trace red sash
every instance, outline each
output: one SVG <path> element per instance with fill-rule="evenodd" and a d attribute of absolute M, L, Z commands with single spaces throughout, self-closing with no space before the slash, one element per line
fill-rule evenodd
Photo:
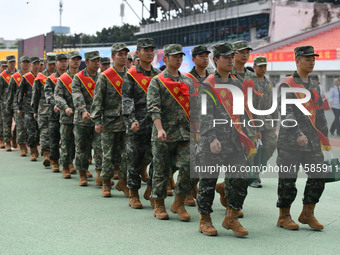
<path fill-rule="evenodd" d="M 146 94 L 151 80 L 154 77 L 149 77 L 145 75 L 141 72 L 137 72 L 136 66 L 132 66 L 128 71 L 127 73 L 131 75 L 131 76 L 136 82 L 143 90 Z"/>
<path fill-rule="evenodd" d="M 63 85 L 64 85 L 71 95 L 72 95 L 72 88 L 71 90 L 72 79 L 67 73 L 63 73 L 65 74 L 62 74 L 59 78 Z"/>
<path fill-rule="evenodd" d="M 22 80 L 22 75 L 18 72 L 17 72 L 13 74 L 12 77 L 18 86 L 20 87 L 20 84 Z"/>
<path fill-rule="evenodd" d="M 197 78 L 190 73 L 186 73 L 184 74 L 188 77 L 191 78 L 192 82 L 193 80 L 193 83 L 196 93 L 195 93 L 190 96 L 197 96 L 199 91 L 199 86 L 200 88 L 201 84 Z"/>
<path fill-rule="evenodd" d="M 35 77 L 31 72 L 30 72 L 27 73 L 23 76 L 26 80 L 31 86 L 32 88 L 34 83 Z"/>
<path fill-rule="evenodd" d="M 45 85 L 47 78 L 47 76 L 43 75 L 45 74 L 39 73 L 36 78 L 35 80 L 39 80 L 43 85 Z"/>
<path fill-rule="evenodd" d="M 239 134 L 241 143 L 244 145 L 247 151 L 249 158 L 252 154 L 256 154 L 256 149 L 253 143 L 249 138 L 243 131 L 240 124 L 240 117 L 239 115 L 235 115 L 231 112 L 233 112 L 233 99 L 231 91 L 227 89 L 217 88 L 215 88 L 216 80 L 215 76 L 212 74 L 207 77 L 207 79 L 203 82 L 211 85 L 211 89 L 215 94 L 233 122 L 233 125 Z"/>
<path fill-rule="evenodd" d="M 96 85 L 96 81 L 95 83 L 92 78 L 88 76 L 85 76 L 83 72 L 85 71 L 83 70 L 76 74 L 76 75 L 80 80 L 84 86 L 87 90 L 91 97 L 93 98 L 94 94 L 94 90 Z"/>
<path fill-rule="evenodd" d="M 56 73 L 52 73 L 48 78 L 50 78 L 50 79 L 54 84 L 55 86 L 57 82 L 57 81 L 59 78 L 60 77 L 56 77 L 55 74 Z"/>
<path fill-rule="evenodd" d="M 160 81 L 167 89 L 177 102 L 178 102 L 185 112 L 189 120 L 190 120 L 190 102 L 189 97 L 188 95 L 184 95 L 180 90 L 181 83 L 173 81 L 170 77 L 166 78 L 164 77 L 163 72 L 156 76 Z"/>
<path fill-rule="evenodd" d="M 7 73 L 5 69 L 0 75 L 2 76 L 7 83 L 8 85 L 11 78 L 11 74 Z"/>
<path fill-rule="evenodd" d="M 103 72 L 103 76 L 104 74 L 107 79 L 108 79 L 111 84 L 116 90 L 121 96 L 121 94 L 123 80 L 121 76 L 116 72 L 114 68 L 111 67 Z"/>
<path fill-rule="evenodd" d="M 315 124 L 316 114 L 316 110 L 321 109 L 323 107 L 319 108 L 316 104 L 318 97 L 320 97 L 315 89 L 312 90 L 315 98 L 315 102 L 311 99 L 307 102 L 302 105 L 312 114 L 308 116 L 308 117 L 320 140 L 321 149 L 324 150 L 328 151 L 332 149 L 330 144 L 327 138 L 316 128 Z M 306 88 L 301 84 L 296 83 L 294 78 L 291 76 L 289 76 L 282 82 L 293 88 L 302 88 Z M 295 93 L 295 94 L 298 99 L 302 99 L 306 97 L 304 93 Z"/>

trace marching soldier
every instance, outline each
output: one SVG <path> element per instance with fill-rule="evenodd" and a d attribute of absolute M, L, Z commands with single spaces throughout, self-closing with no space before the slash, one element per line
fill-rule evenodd
<path fill-rule="evenodd" d="M 2 109 L 1 111 L 2 107 L 1 96 L 0 97 L 0 149 L 4 149 L 5 147 L 5 145 L 3 137 L 3 126 L 2 113 Z M 0 63 L 0 73 L 1 73 L 5 70 L 6 70 L 8 66 L 7 65 L 6 61 L 5 60 L 1 60 Z"/>
<path fill-rule="evenodd" d="M 27 156 L 26 136 L 27 137 L 24 115 L 19 116 L 18 111 L 18 99 L 19 87 L 24 75 L 30 71 L 31 67 L 31 62 L 30 58 L 26 56 L 22 56 L 20 59 L 20 70 L 13 74 L 11 81 L 10 79 L 8 94 L 7 92 L 6 107 L 7 114 L 13 111 L 15 118 L 16 127 L 17 135 L 17 141 L 19 145 L 20 149 L 20 156 Z"/>
<path fill-rule="evenodd" d="M 89 51 L 85 53 L 85 62 L 87 67 L 83 70 L 79 72 L 74 76 L 71 87 L 73 102 L 75 109 L 74 124 L 75 124 L 74 128 L 76 151 L 76 167 L 79 171 L 79 186 L 87 186 L 87 180 L 89 172 L 88 169 L 89 165 L 90 145 L 92 140 L 94 140 L 94 154 L 96 166 L 96 171 L 101 170 L 102 162 L 102 150 L 100 144 L 100 134 L 96 133 L 94 129 L 94 123 L 90 117 L 90 111 L 93 100 L 94 91 L 98 77 L 98 73 L 100 58 L 98 51 Z"/>
<path fill-rule="evenodd" d="M 250 56 L 250 51 L 253 50 L 249 45 L 249 42 L 245 41 L 238 41 L 233 43 L 233 47 L 235 51 L 235 57 L 234 66 L 232 71 L 231 74 L 234 75 L 242 82 L 245 80 L 248 80 L 255 74 L 249 70 L 250 69 L 245 68 L 245 64 L 247 63 Z"/>
<path fill-rule="evenodd" d="M 54 93 L 55 101 L 56 105 L 60 110 L 60 128 L 61 144 L 60 159 L 60 163 L 63 167 L 62 174 L 63 178 L 71 178 L 71 174 L 76 173 L 76 169 L 73 166 L 73 162 L 75 155 L 75 142 L 73 130 L 74 128 L 73 120 L 74 114 L 74 106 L 72 98 L 72 94 L 71 85 L 75 74 L 78 73 L 82 57 L 80 56 L 79 52 L 75 51 L 68 53 L 68 61 L 69 67 L 66 73 L 62 74 L 59 78 L 56 85 Z"/>
<path fill-rule="evenodd" d="M 39 142 L 39 132 L 37 122 L 34 118 L 33 113 L 33 109 L 31 106 L 32 90 L 34 83 L 34 81 L 38 73 L 40 63 L 40 59 L 37 57 L 31 57 L 31 71 L 24 75 L 19 87 L 18 98 L 18 112 L 19 116 L 24 115 L 27 133 L 27 143 L 30 148 L 30 161 L 36 161 L 39 154 L 37 147 Z"/>
<path fill-rule="evenodd" d="M 34 111 L 34 118 L 37 120 L 40 132 L 40 139 L 41 153 L 43 157 L 43 166 L 50 166 L 50 150 L 49 127 L 49 122 L 48 118 L 50 113 L 50 106 L 47 104 L 44 89 L 47 79 L 51 74 L 55 72 L 55 68 L 56 54 L 51 52 L 46 54 L 47 60 L 47 69 L 37 75 L 33 87 L 32 100 L 31 104 Z M 41 66 L 41 58 L 40 60 L 40 68 Z"/>
<path fill-rule="evenodd" d="M 55 58 L 56 62 L 56 72 L 52 74 L 47 78 L 46 83 L 44 87 L 45 96 L 46 98 L 46 102 L 49 106 L 49 115 L 48 119 L 49 123 L 49 132 L 50 154 L 50 158 L 52 165 L 52 172 L 59 172 L 59 162 L 60 154 L 59 150 L 60 134 L 60 124 L 59 120 L 60 116 L 60 109 L 56 106 L 54 96 L 54 92 L 57 81 L 60 76 L 67 71 L 68 61 L 66 54 L 57 54 Z"/>
<path fill-rule="evenodd" d="M 117 43 L 112 45 L 111 50 L 113 63 L 113 67 L 108 69 L 101 74 L 97 83 L 94 94 L 93 103 L 91 109 L 91 117 L 95 124 L 95 128 L 97 135 L 101 134 L 102 139 L 103 159 L 103 165 L 102 172 L 98 171 L 103 182 L 101 194 L 104 197 L 111 197 L 111 180 L 114 174 L 114 165 L 120 165 L 119 180 L 116 186 L 116 189 L 123 192 L 128 197 L 126 170 L 126 165 L 121 165 L 126 159 L 125 150 L 126 146 L 125 142 L 126 140 L 125 127 L 122 115 L 122 102 L 121 93 L 123 81 L 126 71 L 126 67 L 125 67 L 129 50 L 124 43 Z M 119 154 L 121 155 L 121 163 L 119 158 L 113 156 Z"/>
<path fill-rule="evenodd" d="M 142 208 L 138 192 L 141 186 L 141 179 L 140 175 L 145 175 L 145 180 L 147 177 L 146 168 L 152 162 L 151 145 L 151 141 L 152 121 L 150 116 L 147 111 L 147 93 L 150 81 L 155 76 L 161 72 L 155 68 L 151 64 L 154 58 L 155 50 L 154 42 L 152 38 L 142 38 L 137 40 L 137 54 L 140 60 L 138 66 L 132 66 L 127 73 L 124 79 L 122 91 L 122 108 L 123 114 L 127 128 L 127 185 L 129 189 L 129 205 L 133 208 Z M 152 184 L 152 164 L 149 170 L 150 175 L 147 181 L 147 188 L 143 197 L 153 203 L 150 199 Z"/>
<path fill-rule="evenodd" d="M 11 139 L 12 141 L 12 145 L 15 149 L 16 147 L 16 137 L 13 135 L 12 137 L 12 127 L 13 109 L 10 109 L 10 110 L 9 114 L 6 110 L 6 106 L 5 103 L 8 90 L 8 88 L 11 77 L 17 70 L 15 66 L 16 64 L 16 59 L 15 55 L 8 55 L 6 58 L 7 65 L 7 69 L 3 71 L 0 75 L 0 102 L 2 102 L 2 110 L 3 132 L 3 138 L 5 143 L 5 147 L 6 151 L 11 151 Z"/>
<path fill-rule="evenodd" d="M 309 225 L 312 229 L 319 230 L 325 227 L 317 221 L 314 215 L 315 206 L 318 202 L 324 190 L 325 184 L 325 176 L 323 172 L 315 171 L 318 165 L 321 166 L 324 161 L 322 150 L 330 150 L 331 148 L 327 137 L 328 133 L 327 123 L 324 112 L 322 99 L 319 86 L 313 82 L 308 76 L 313 70 L 315 65 L 315 57 L 320 55 L 315 54 L 313 46 L 302 46 L 294 48 L 295 59 L 297 70 L 293 75 L 286 78 L 281 85 L 281 87 L 308 89 L 312 96 L 310 100 L 303 105 L 311 115 L 306 115 L 295 105 L 287 104 L 286 115 L 281 116 L 282 120 L 286 120 L 286 126 L 281 126 L 279 133 L 277 147 L 278 151 L 277 164 L 282 169 L 286 166 L 287 172 L 283 170 L 279 172 L 278 188 L 278 197 L 277 206 L 280 210 L 280 215 L 277 224 L 278 227 L 282 227 L 289 230 L 296 230 L 300 227 L 291 219 L 290 210 L 291 205 L 295 199 L 297 192 L 295 183 L 297 178 L 299 167 L 301 163 L 308 176 L 304 192 L 303 205 L 302 211 L 298 219 L 300 223 Z M 287 93 L 287 99 L 301 99 L 305 97 L 305 93 Z"/>

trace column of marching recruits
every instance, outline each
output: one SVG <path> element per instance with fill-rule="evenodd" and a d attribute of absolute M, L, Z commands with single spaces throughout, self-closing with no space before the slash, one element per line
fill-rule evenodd
<path fill-rule="evenodd" d="M 136 53 L 131 57 L 125 43 L 115 43 L 111 49 L 112 68 L 109 58 L 101 58 L 98 51 L 85 52 L 85 69 L 79 70 L 82 58 L 79 52 L 75 51 L 64 54 L 46 53 L 46 63 L 37 57 L 22 56 L 19 62 L 20 70 L 16 70 L 16 59 L 14 55 L 7 56 L 5 61 L 1 61 L 0 75 L 0 147 L 8 151 L 20 146 L 20 156 L 25 157 L 30 147 L 30 161 L 37 161 L 40 151 L 45 167 L 52 166 L 52 172 L 59 172 L 61 163 L 63 178 L 67 179 L 79 171 L 79 186 L 87 186 L 92 175 L 89 171 L 93 149 L 96 174 L 95 186 L 101 186 L 101 197 L 110 197 L 115 178 L 119 180 L 115 188 L 129 198 L 128 205 L 135 209 L 144 208 L 138 195 L 143 180 L 147 185 L 143 198 L 150 201 L 157 219 L 169 219 L 164 201 L 168 195 L 176 194 L 170 210 L 182 221 L 190 221 L 190 216 L 184 206 L 197 206 L 200 214 L 199 231 L 205 235 L 216 236 L 217 232 L 212 223 L 211 215 L 215 191 L 219 193 L 221 204 L 226 207 L 226 215 L 222 225 L 225 229 L 231 229 L 237 237 L 249 234 L 239 221 L 245 214 L 241 211 L 247 194 L 248 186 L 262 188 L 260 173 L 256 173 L 256 180 L 249 185 L 248 173 L 240 171 L 241 166 L 253 165 L 257 142 L 261 140 L 266 149 L 267 160 L 278 147 L 277 164 L 298 166 L 302 163 L 317 164 L 323 162 L 322 149 L 331 149 L 327 137 L 327 126 L 320 96 L 320 88 L 307 77 L 314 69 L 316 55 L 312 46 L 303 46 L 295 48 L 297 71 L 283 81 L 282 86 L 304 88 L 310 90 L 313 97 L 305 106 L 312 113 L 311 117 L 304 116 L 294 105 L 287 106 L 287 114 L 281 119 L 294 119 L 299 124 L 293 128 L 281 127 L 277 138 L 274 126 L 240 125 L 255 119 L 278 119 L 278 112 L 265 116 L 254 116 L 249 109 L 246 93 L 248 88 L 252 88 L 254 109 L 267 110 L 272 106 L 272 84 L 265 76 L 267 68 L 267 59 L 261 56 L 254 59 L 253 72 L 245 68 L 252 49 L 245 40 L 232 43 L 220 43 L 212 47 L 212 59 L 217 71 L 209 73 L 207 69 L 211 52 L 203 44 L 192 48 L 192 60 L 196 66 L 188 73 L 184 74 L 179 71 L 185 54 L 179 44 L 170 44 L 163 47 L 163 59 L 166 67 L 162 72 L 152 65 L 155 54 L 155 46 L 152 38 L 138 39 Z M 291 230 L 299 228 L 290 215 L 290 207 L 296 196 L 297 191 L 295 185 L 297 172 L 279 173 L 277 206 L 281 212 L 276 226 Z M 324 176 L 317 176 L 309 172 L 299 222 L 318 230 L 324 227 L 314 217 L 314 209 L 324 189 Z M 191 176 L 196 165 L 233 165 L 238 170 L 225 175 L 224 182 L 217 184 L 218 173 L 207 173 Z M 233 100 L 230 90 L 221 88 L 215 84 L 232 84 L 244 92 L 245 115 L 232 114 Z M 214 119 L 233 121 L 234 125 L 214 126 Z M 203 95 L 206 99 L 207 114 L 200 114 Z M 289 98 L 300 98 L 299 94 L 290 94 Z M 173 181 L 173 174 L 178 171 L 177 181 Z"/>

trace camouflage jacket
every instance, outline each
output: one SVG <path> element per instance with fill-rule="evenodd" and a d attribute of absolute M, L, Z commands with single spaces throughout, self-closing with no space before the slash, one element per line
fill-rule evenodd
<path fill-rule="evenodd" d="M 84 112 L 91 112 L 91 107 L 93 100 L 93 99 L 78 77 L 76 76 L 75 76 L 72 82 L 71 89 L 72 87 L 72 96 L 75 109 L 74 122 L 76 124 L 86 126 L 94 126 L 94 122 L 91 119 L 86 122 L 83 121 L 82 114 Z M 94 82 L 97 82 L 98 78 L 98 74 L 97 72 L 95 76 L 90 76 L 90 75 L 86 68 L 84 70 L 84 75 L 92 78 Z"/>
<path fill-rule="evenodd" d="M 231 72 L 231 74 L 236 76 L 236 77 L 241 83 L 245 80 L 247 80 L 251 79 L 252 76 L 254 76 L 254 72 L 251 71 L 246 68 L 244 68 L 244 72 L 242 73 L 238 73 L 234 67 Z"/>
<path fill-rule="evenodd" d="M 21 82 L 19 87 L 18 98 L 18 110 L 24 111 L 25 113 L 34 114 L 33 109 L 31 106 L 32 91 L 32 87 L 27 81 L 24 77 Z"/>
<path fill-rule="evenodd" d="M 151 81 L 148 89 L 147 98 L 147 103 L 148 111 L 153 121 L 157 119 L 161 119 L 162 126 L 167 135 L 167 142 L 188 141 L 190 140 L 190 125 L 188 117 L 183 109 L 172 95 L 164 85 L 160 81 L 156 75 Z M 180 82 L 184 82 L 189 85 L 189 93 L 191 94 L 195 92 L 193 85 L 192 80 L 179 72 L 179 76 L 176 77 L 172 76 L 166 69 L 163 72 L 164 78 L 170 77 L 174 81 Z M 155 125 L 153 125 L 152 136 L 152 141 L 158 140 L 158 133 Z M 192 117 L 196 117 L 193 114 L 190 121 L 195 121 Z M 190 104 L 190 106 L 195 104 Z M 198 99 L 194 97 L 196 100 Z"/>
<path fill-rule="evenodd" d="M 33 90 L 31 105 L 33 109 L 35 114 L 39 114 L 39 116 L 43 116 L 46 117 L 50 115 L 50 106 L 51 105 L 47 104 L 45 95 L 44 86 L 47 84 L 43 85 L 39 80 L 34 81 Z M 47 69 L 46 69 L 41 73 L 47 77 L 51 75 L 52 74 L 48 73 Z"/>
<path fill-rule="evenodd" d="M 9 111 L 13 109 L 16 110 L 18 110 L 18 97 L 19 87 L 18 85 L 12 77 L 9 83 L 8 91 L 6 97 L 6 98 L 4 101 L 5 107 L 6 105 L 6 110 Z M 20 75 L 23 76 L 22 72 L 19 70 Z"/>
<path fill-rule="evenodd" d="M 200 141 L 199 143 L 201 147 L 207 147 L 215 138 L 219 140 L 222 146 L 224 151 L 230 153 L 234 152 L 235 150 L 242 151 L 242 147 L 238 131 L 233 127 L 235 126 L 230 127 L 231 119 L 224 107 L 220 102 L 218 98 L 215 93 L 211 91 L 211 87 L 203 83 L 199 90 L 199 94 L 198 105 L 201 105 L 202 101 L 202 95 L 206 95 L 207 101 L 207 114 L 205 115 L 200 114 L 199 119 Z M 234 78 L 229 75 L 228 84 L 234 85 L 241 88 L 241 84 L 238 79 Z M 214 119 L 218 119 L 227 120 L 228 123 L 214 126 Z M 221 80 L 220 76 L 216 71 L 214 75 L 217 83 L 221 84 L 226 83 Z M 240 115 L 240 122 L 244 121 L 244 117 Z M 244 130 L 244 127 L 241 128 Z"/>
<path fill-rule="evenodd" d="M 109 130 L 115 132 L 125 132 L 125 127 L 122 114 L 122 97 L 117 91 L 108 79 L 104 74 L 100 74 L 95 88 L 92 106 L 91 107 L 91 117 L 95 124 L 96 125 L 103 125 L 105 130 Z M 124 79 L 126 71 L 125 69 L 124 74 L 116 72 Z"/>
<path fill-rule="evenodd" d="M 72 98 L 72 95 L 61 81 L 62 80 L 58 79 L 54 92 L 55 103 L 60 110 L 60 122 L 64 124 L 73 124 L 73 121 L 74 115 L 68 116 L 65 111 L 67 108 L 71 108 L 74 112 L 75 110 Z M 74 76 L 70 75 L 69 71 L 66 72 L 73 80 Z"/>
<path fill-rule="evenodd" d="M 9 85 L 9 81 L 6 81 L 1 75 L 0 78 L 0 104 L 1 104 L 4 106 L 1 108 L 5 110 L 6 108 L 5 104 L 8 90 Z M 9 73 L 10 73 L 10 71 L 7 67 L 6 72 Z M 16 72 L 18 71 L 15 68 L 15 72 L 10 74 L 12 75 Z"/>
<path fill-rule="evenodd" d="M 198 79 L 199 82 L 203 82 L 210 74 L 208 70 L 206 70 L 206 76 L 204 78 L 200 77 L 196 71 L 195 67 L 195 65 L 189 73 L 193 75 L 194 77 Z"/>
<path fill-rule="evenodd" d="M 46 85 L 45 83 L 44 89 L 46 100 L 46 102 L 49 106 L 49 121 L 59 121 L 60 116 L 60 112 L 56 113 L 54 110 L 55 103 L 54 92 L 56 84 L 50 79 L 52 78 L 47 78 Z M 60 77 L 60 75 L 57 70 L 55 73 L 55 77 Z"/>
<path fill-rule="evenodd" d="M 122 90 L 122 111 L 124 119 L 125 125 L 127 126 L 128 134 L 133 134 L 131 127 L 131 123 L 138 121 L 139 123 L 139 129 L 138 133 L 145 132 L 151 132 L 153 123 L 149 114 L 147 111 L 147 95 L 130 74 L 127 74 L 124 79 Z M 139 64 L 135 67 L 138 73 L 142 73 L 146 76 L 153 77 L 161 72 L 157 69 L 151 66 L 151 71 L 148 72 L 141 68 Z"/>
<path fill-rule="evenodd" d="M 304 115 L 296 106 L 292 104 L 288 104 L 286 110 L 286 116 L 281 115 L 281 120 L 287 120 L 287 121 L 286 126 L 293 126 L 294 123 L 288 121 L 288 119 L 296 120 L 297 124 L 295 127 L 285 127 L 281 125 L 279 133 L 278 140 L 277 148 L 286 150 L 295 151 L 306 151 L 321 152 L 320 140 L 319 139 L 316 132 L 309 119 L 308 116 Z M 328 133 L 327 123 L 324 112 L 323 105 L 323 101 L 320 95 L 320 87 L 309 78 L 309 83 L 303 83 L 296 72 L 292 75 L 297 83 L 304 85 L 305 88 L 309 90 L 312 96 L 312 99 L 314 99 L 312 89 L 314 89 L 318 92 L 319 98 L 316 103 L 319 106 L 323 108 L 316 111 L 316 116 L 315 125 L 317 129 L 327 137 Z M 308 140 L 308 144 L 305 146 L 299 146 L 297 143 L 297 137 L 302 136 L 302 134 L 306 136 Z M 297 99 L 295 93 L 287 93 L 287 99 Z M 288 87 L 288 85 L 282 82 L 281 87 Z"/>
<path fill-rule="evenodd" d="M 251 78 L 254 82 L 256 84 L 256 88 L 258 92 L 263 93 L 263 97 L 254 95 L 258 98 L 257 105 L 254 105 L 255 109 L 260 110 L 266 110 L 270 109 L 273 103 L 273 94 L 272 96 L 273 82 L 269 81 L 265 76 L 264 81 L 260 81 L 256 76 L 252 76 Z M 274 128 L 271 121 L 266 121 L 266 119 L 269 120 L 274 119 L 278 119 L 278 110 L 276 109 L 272 114 L 268 115 L 254 115 L 254 118 L 259 119 L 261 119 L 264 123 L 264 124 L 260 129 L 260 131 L 269 130 Z M 276 122 L 273 123 L 276 124 Z"/>

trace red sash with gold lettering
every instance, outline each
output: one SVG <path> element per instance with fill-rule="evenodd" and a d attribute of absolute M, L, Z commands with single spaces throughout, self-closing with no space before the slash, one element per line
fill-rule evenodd
<path fill-rule="evenodd" d="M 47 76 L 43 75 L 45 74 L 39 73 L 36 78 L 35 80 L 39 80 L 43 85 L 45 85 L 47 78 Z"/>
<path fill-rule="evenodd" d="M 233 97 L 231 91 L 227 89 L 219 88 L 215 88 L 216 80 L 215 76 L 212 74 L 207 77 L 207 79 L 203 82 L 210 84 L 210 88 L 218 98 L 221 104 L 225 109 L 231 119 L 233 123 L 233 125 L 239 134 L 241 143 L 244 145 L 247 151 L 249 157 L 257 151 L 253 143 L 249 138 L 243 131 L 240 124 L 240 116 L 238 115 L 234 115 L 233 112 Z"/>
<path fill-rule="evenodd" d="M 111 67 L 103 72 L 103 76 L 104 74 L 107 79 L 108 79 L 111 84 L 116 90 L 121 96 L 121 94 L 123 80 L 121 76 L 116 72 L 114 68 Z"/>
<path fill-rule="evenodd" d="M 54 84 L 55 86 L 57 82 L 57 81 L 59 78 L 60 77 L 56 77 L 55 74 L 56 73 L 52 73 L 48 78 L 50 78 L 50 79 Z"/>
<path fill-rule="evenodd" d="M 189 94 L 185 95 L 181 92 L 181 87 L 187 85 L 185 86 L 189 86 L 183 82 L 181 83 L 173 81 L 170 77 L 166 78 L 164 77 L 163 72 L 156 76 L 167 89 L 170 93 L 183 109 L 185 112 L 189 120 L 190 120 L 190 105 Z"/>
<path fill-rule="evenodd" d="M 321 149 L 324 150 L 328 151 L 332 149 L 330 144 L 327 138 L 317 129 L 315 124 L 316 114 L 316 110 L 321 109 L 323 108 L 318 106 L 317 107 L 316 103 L 319 97 L 320 97 L 318 93 L 317 94 L 317 90 L 313 89 L 312 91 L 314 95 L 314 100 L 313 102 L 312 98 L 307 102 L 302 105 L 312 114 L 308 116 L 308 117 L 320 140 Z M 296 83 L 294 78 L 291 76 L 289 76 L 282 82 L 286 84 L 290 87 L 295 88 L 302 88 L 306 88 L 301 84 Z M 298 99 L 302 99 L 306 97 L 304 93 L 295 93 Z"/>
<path fill-rule="evenodd" d="M 63 85 L 64 85 L 71 95 L 72 95 L 72 88 L 71 90 L 72 79 L 67 73 L 63 73 L 65 74 L 62 74 L 59 78 Z"/>
<path fill-rule="evenodd" d="M 199 91 L 199 86 L 200 88 L 201 84 L 197 78 L 190 73 L 185 73 L 186 76 L 190 78 L 191 78 L 191 79 L 193 82 L 194 87 L 196 92 L 190 96 L 197 96 Z"/>
<path fill-rule="evenodd" d="M 11 78 L 11 74 L 7 73 L 5 69 L 0 75 L 2 76 L 7 83 L 8 85 Z"/>
<path fill-rule="evenodd" d="M 127 73 L 130 74 L 130 75 L 143 90 L 146 94 L 148 89 L 151 79 L 154 77 L 149 77 L 145 75 L 141 72 L 137 72 L 136 66 L 132 66 L 128 71 Z"/>
<path fill-rule="evenodd" d="M 27 73 L 23 76 L 26 80 L 31 86 L 32 88 L 34 83 L 35 77 L 31 72 L 30 72 Z"/>
<path fill-rule="evenodd" d="M 17 72 L 13 74 L 12 77 L 18 86 L 20 87 L 20 84 L 22 80 L 22 75 L 18 72 Z"/>
<path fill-rule="evenodd" d="M 80 80 L 84 86 L 87 90 L 91 97 L 93 98 L 94 94 L 94 90 L 96 85 L 96 81 L 95 83 L 92 78 L 88 76 L 85 76 L 83 72 L 85 71 L 83 70 L 76 74 L 76 75 Z"/>

